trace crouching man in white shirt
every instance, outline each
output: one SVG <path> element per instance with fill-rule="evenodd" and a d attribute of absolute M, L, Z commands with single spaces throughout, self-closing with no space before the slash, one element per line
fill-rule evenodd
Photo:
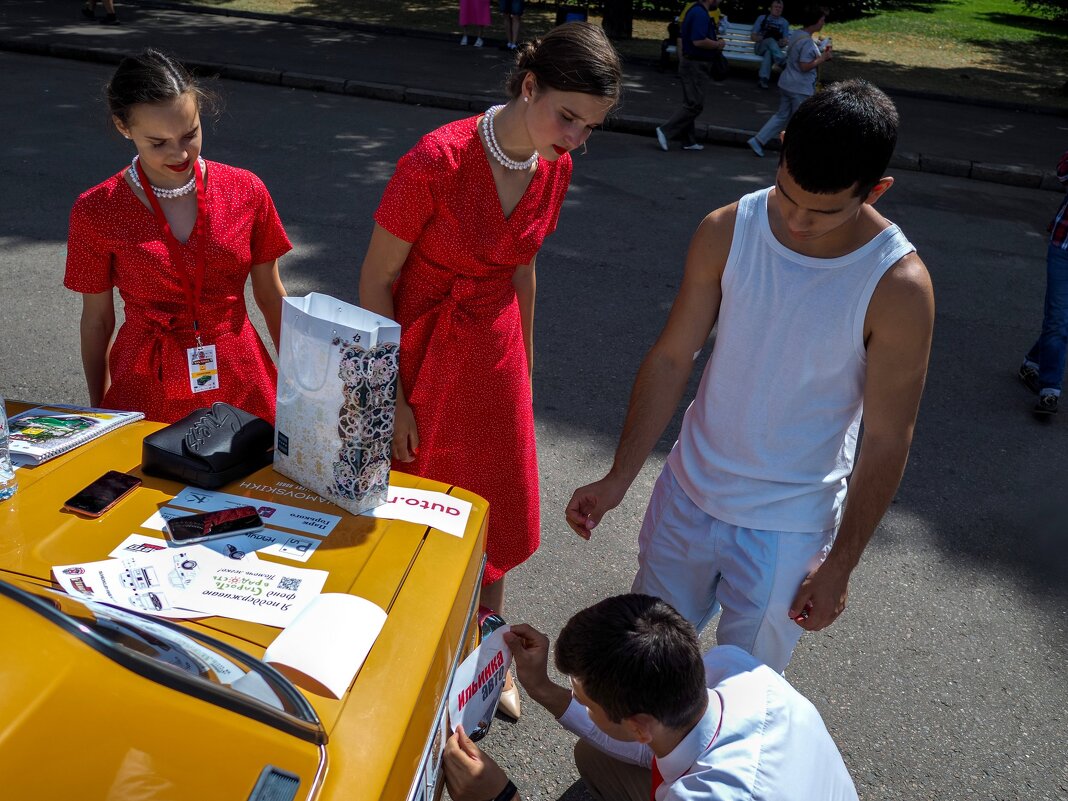
<path fill-rule="evenodd" d="M 556 667 L 570 678 L 571 690 L 554 683 L 547 674 L 549 638 L 525 624 L 513 626 L 506 640 L 513 654 L 518 677 L 528 694 L 581 739 L 575 747 L 576 764 L 592 795 L 601 801 L 857 801 L 856 791 L 838 750 L 815 707 L 778 674 L 736 646 L 716 646 L 702 657 L 694 628 L 668 604 L 650 596 L 631 594 L 607 599 L 572 616 L 556 641 Z M 505 794 L 518 798 L 515 788 L 492 759 L 480 751 L 460 730 L 448 740 L 443 758 L 447 783 L 454 801 L 490 801 Z"/>

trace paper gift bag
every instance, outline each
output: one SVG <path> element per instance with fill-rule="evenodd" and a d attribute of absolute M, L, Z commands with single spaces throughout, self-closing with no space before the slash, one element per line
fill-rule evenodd
<path fill-rule="evenodd" d="M 284 298 L 279 354 L 274 469 L 355 514 L 386 502 L 395 409 L 400 326 L 391 320 L 323 294 L 312 293 L 304 297 Z"/>

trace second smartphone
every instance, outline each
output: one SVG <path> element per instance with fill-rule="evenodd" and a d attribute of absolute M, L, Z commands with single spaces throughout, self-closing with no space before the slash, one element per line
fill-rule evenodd
<path fill-rule="evenodd" d="M 164 531 L 168 539 L 177 544 L 190 544 L 215 538 L 253 533 L 262 529 L 263 525 L 256 508 L 251 506 L 242 506 L 212 512 L 175 517 L 167 521 Z"/>

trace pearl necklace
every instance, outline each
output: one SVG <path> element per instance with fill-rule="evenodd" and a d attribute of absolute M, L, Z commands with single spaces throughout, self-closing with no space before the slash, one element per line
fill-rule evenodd
<path fill-rule="evenodd" d="M 488 109 L 483 116 L 482 125 L 483 133 L 489 149 L 495 160 L 507 169 L 519 171 L 527 170 L 536 164 L 539 158 L 536 149 L 527 160 L 520 162 L 509 158 L 503 151 L 496 139 L 493 120 L 497 113 L 505 107 L 501 105 L 495 105 Z"/>
<path fill-rule="evenodd" d="M 158 198 L 171 199 L 183 196 L 195 190 L 196 182 L 196 177 L 195 172 L 188 182 L 182 186 L 172 189 L 152 187 L 152 191 Z M 137 165 L 139 157 L 134 155 L 129 172 L 133 184 L 139 189 L 144 191 L 138 174 Z M 198 162 L 203 173 L 205 166 L 204 160 L 198 156 Z"/>

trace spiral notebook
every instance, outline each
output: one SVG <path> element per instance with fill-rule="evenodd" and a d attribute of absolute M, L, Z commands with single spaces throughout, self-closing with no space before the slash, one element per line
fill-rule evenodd
<path fill-rule="evenodd" d="M 17 464 L 39 464 L 91 441 L 110 431 L 144 418 L 143 412 L 109 410 L 65 405 L 34 407 L 9 418 L 10 437 L 9 446 L 13 461 Z"/>

